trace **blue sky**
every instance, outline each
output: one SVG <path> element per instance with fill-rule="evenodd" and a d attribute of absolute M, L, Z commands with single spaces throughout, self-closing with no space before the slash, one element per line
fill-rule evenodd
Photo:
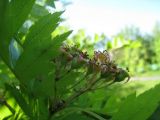
<path fill-rule="evenodd" d="M 73 30 L 84 29 L 90 34 L 99 33 L 104 33 L 107 35 L 113 35 L 117 33 L 119 31 L 126 26 L 131 26 L 133 25 L 140 28 L 140 29 L 144 34 L 145 32 L 149 33 L 153 30 L 152 29 L 157 21 L 160 21 L 160 0 L 69 0 L 72 1 L 72 4 L 66 7 L 66 11 L 64 15 L 67 19 L 66 23 L 70 26 Z"/>

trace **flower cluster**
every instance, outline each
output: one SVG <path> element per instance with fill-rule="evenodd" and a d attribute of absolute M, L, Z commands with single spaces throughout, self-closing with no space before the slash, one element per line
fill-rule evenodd
<path fill-rule="evenodd" d="M 66 94 L 68 90 L 73 94 L 69 94 L 69 96 L 65 97 L 67 99 L 60 98 L 60 99 L 55 105 L 51 106 L 51 112 L 55 113 L 60 110 L 64 108 L 69 104 L 75 99 L 84 93 L 88 92 L 89 91 L 100 89 L 108 86 L 116 82 L 120 82 L 126 79 L 127 77 L 129 81 L 129 76 L 128 71 L 121 68 L 118 68 L 114 61 L 112 60 L 108 51 L 104 50 L 103 52 L 99 51 L 95 51 L 93 57 L 89 57 L 88 53 L 80 50 L 76 47 L 62 46 L 60 49 L 60 55 L 53 60 L 54 64 L 56 68 L 55 75 L 55 82 L 59 83 L 60 82 L 61 84 L 61 80 L 65 80 L 62 78 L 66 76 L 71 72 L 75 73 L 81 71 L 81 72 L 80 76 L 75 77 L 81 79 L 76 79 L 72 82 L 65 86 L 66 88 Z M 56 89 L 60 86 L 55 86 L 55 94 L 58 93 Z M 64 95 L 58 95 L 62 97 Z M 67 78 L 67 80 L 69 79 L 71 78 Z"/>
<path fill-rule="evenodd" d="M 61 50 L 63 59 L 66 66 L 70 66 L 67 68 L 72 69 L 77 69 L 82 68 L 82 67 L 87 69 L 86 74 L 87 75 L 96 73 L 99 74 L 102 79 L 108 79 L 108 78 L 114 81 L 115 82 L 119 82 L 125 80 L 125 78 L 128 78 L 129 81 L 129 76 L 128 71 L 121 68 L 118 68 L 114 61 L 112 60 L 108 51 L 106 50 L 102 51 L 104 52 L 99 51 L 95 51 L 93 57 L 91 58 L 89 58 L 89 54 L 88 56 L 87 52 L 83 52 L 77 48 L 76 47 L 62 46 L 60 50 Z"/>

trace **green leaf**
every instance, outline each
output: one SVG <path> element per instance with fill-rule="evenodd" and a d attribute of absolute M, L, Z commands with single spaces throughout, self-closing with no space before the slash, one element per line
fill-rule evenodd
<path fill-rule="evenodd" d="M 116 84 L 112 86 L 108 89 L 107 88 L 107 93 L 106 93 L 108 96 L 109 97 L 106 104 L 102 107 L 104 108 L 100 110 L 103 111 L 104 114 L 108 114 L 112 116 L 116 114 L 120 107 L 120 106 L 125 99 L 130 95 L 136 92 L 137 95 L 139 95 L 150 89 L 154 87 L 158 84 L 160 83 L 160 82 L 155 80 L 149 81 L 150 80 L 146 81 L 140 81 L 136 80 L 138 81 L 129 81 L 128 83 L 122 84 Z"/>
<path fill-rule="evenodd" d="M 36 43 L 34 43 L 28 47 L 29 48 L 24 49 L 24 52 L 18 61 L 18 62 L 15 68 L 16 68 L 16 71 L 19 75 L 22 81 L 26 83 L 30 80 L 34 78 L 48 74 L 50 71 L 54 70 L 54 67 L 51 62 L 51 59 L 55 57 L 59 54 L 59 48 L 62 42 L 63 41 L 70 35 L 71 31 L 70 31 L 60 35 L 56 36 L 53 40 L 45 39 L 41 39 L 41 38 L 34 40 L 38 42 Z M 37 40 L 41 40 L 43 41 L 37 41 Z"/>
<path fill-rule="evenodd" d="M 126 99 L 121 105 L 117 113 L 113 116 L 113 120 L 146 120 L 155 110 L 159 104 L 160 100 L 160 93 L 159 95 L 160 88 L 160 84 L 158 85 L 154 88 L 151 89 L 136 97 L 136 94 L 133 94 L 127 97 Z"/>
<path fill-rule="evenodd" d="M 32 111 L 30 107 L 27 103 L 23 96 L 22 97 L 22 93 L 15 87 L 13 87 L 8 84 L 5 85 L 6 88 L 11 94 L 15 99 L 19 105 L 26 115 L 27 115 L 32 118 Z"/>
<path fill-rule="evenodd" d="M 47 74 L 46 76 L 42 76 L 42 78 L 38 78 L 31 81 L 29 81 L 33 83 L 34 84 L 29 84 L 30 86 L 29 85 L 30 89 L 29 87 L 31 94 L 32 92 L 32 96 L 33 94 L 35 98 L 39 97 L 43 98 L 48 97 L 46 98 L 50 97 L 53 97 L 54 95 L 54 89 L 55 91 L 54 87 L 54 83 L 55 85 L 54 80 L 54 75 L 53 73 L 51 74 Z"/>
<path fill-rule="evenodd" d="M 9 3 L 9 0 L 1 0 L 0 3 L 1 12 L 0 13 L 1 17 L 0 24 L 0 55 L 5 61 L 8 65 L 10 65 L 9 58 L 9 45 L 12 38 L 18 31 L 20 27 L 21 27 L 28 16 L 29 13 L 35 1 L 36 0 L 11 0 Z"/>
<path fill-rule="evenodd" d="M 55 29 L 57 26 L 60 19 L 59 15 L 60 16 L 62 12 L 55 12 L 57 13 L 47 15 L 42 18 L 30 28 L 30 32 L 29 33 L 26 37 L 26 40 L 24 44 L 24 51 L 20 57 L 16 65 L 15 69 L 17 74 L 19 74 L 21 79 L 24 81 L 37 77 L 37 75 L 45 74 L 48 73 L 51 68 L 53 68 L 50 60 L 59 52 L 57 52 L 62 42 L 63 41 L 67 38 L 70 33 L 71 32 L 68 32 L 59 36 L 57 36 L 53 39 L 51 39 L 51 34 Z"/>
<path fill-rule="evenodd" d="M 63 13 L 61 12 L 57 12 L 53 14 L 49 14 L 45 16 L 40 19 L 29 29 L 29 33 L 26 37 L 25 43 L 24 44 L 24 48 L 27 49 L 31 49 L 33 46 L 32 45 L 38 42 L 39 47 L 40 46 L 44 45 L 41 43 L 47 42 L 48 44 L 48 41 L 45 41 L 46 39 L 51 37 L 51 34 L 56 28 L 59 23 L 58 23 L 60 20 L 60 15 Z"/>
<path fill-rule="evenodd" d="M 3 120 L 7 120 L 13 117 L 13 115 L 8 115 L 10 116 L 6 116 L 4 119 L 3 117 Z"/>

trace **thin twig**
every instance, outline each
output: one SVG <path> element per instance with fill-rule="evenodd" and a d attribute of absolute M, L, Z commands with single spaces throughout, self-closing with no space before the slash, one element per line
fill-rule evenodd
<path fill-rule="evenodd" d="M 102 87 L 92 88 L 91 91 L 92 91 L 105 88 L 112 85 L 112 84 L 116 82 L 112 81 L 111 83 L 101 86 Z"/>
<path fill-rule="evenodd" d="M 62 105 L 57 108 L 56 109 L 55 111 L 54 109 L 54 113 L 52 115 L 58 112 L 59 111 L 60 111 L 66 107 L 68 105 L 74 101 L 72 100 L 74 100 L 80 96 L 81 95 L 91 90 L 91 88 L 101 79 L 97 79 L 96 77 L 97 73 L 95 73 L 92 77 L 92 78 L 93 79 L 89 80 L 89 84 L 88 84 L 84 87 L 80 89 L 80 90 L 76 92 L 72 95 L 70 97 L 69 96 L 67 100 L 65 100 L 65 101 Z"/>
<path fill-rule="evenodd" d="M 72 89 L 76 87 L 78 85 L 87 78 L 84 76 L 84 77 L 75 83 L 75 84 L 68 88 L 68 90 Z"/>

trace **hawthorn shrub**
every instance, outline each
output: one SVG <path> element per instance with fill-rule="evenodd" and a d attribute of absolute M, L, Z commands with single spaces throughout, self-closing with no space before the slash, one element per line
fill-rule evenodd
<path fill-rule="evenodd" d="M 150 100 L 148 95 L 157 95 L 156 90 L 160 87 L 158 87 L 138 97 L 132 95 L 127 98 L 125 103 L 122 103 L 124 107 L 119 107 L 119 110 L 116 115 L 105 113 L 105 107 L 106 99 L 104 95 L 102 100 L 94 104 L 94 100 L 98 98 L 99 100 L 100 91 L 97 95 L 95 91 L 108 87 L 112 84 L 126 80 L 127 82 L 129 79 L 129 75 L 127 70 L 118 67 L 111 58 L 107 50 L 102 51 L 94 51 L 93 57 L 89 57 L 87 52 L 84 52 L 75 46 L 69 46 L 63 42 L 70 35 L 72 31 L 70 31 L 54 36 L 52 35 L 61 22 L 61 17 L 62 12 L 56 12 L 52 14 L 45 11 L 43 15 L 35 18 L 34 10 L 37 5 L 34 0 L 0 0 L 0 13 L 1 17 L 0 22 L 0 66 L 3 67 L 1 71 L 6 77 L 2 77 L 10 80 L 10 82 L 6 81 L 3 81 L 2 89 L 0 99 L 0 119 L 7 120 L 65 120 L 69 119 L 84 120 L 94 120 L 92 119 L 103 120 L 109 119 L 118 120 L 131 120 L 142 120 L 150 116 L 151 114 L 157 106 L 159 99 L 152 99 L 153 104 L 148 105 L 148 107 L 152 108 L 148 114 L 144 109 L 138 119 L 134 118 L 136 113 L 141 113 L 140 109 L 138 112 L 134 105 L 140 100 L 147 99 L 144 103 L 139 105 L 145 108 L 145 102 Z M 24 29 L 27 21 L 32 19 L 31 25 L 28 29 Z M 129 105 L 133 106 L 133 110 L 128 110 Z M 127 117 L 126 115 L 126 110 L 130 111 Z M 39 6 L 40 9 L 44 11 L 43 6 Z M 97 105 L 102 107 L 92 107 Z M 106 92 L 106 89 L 101 94 Z M 90 104 L 92 100 L 93 104 Z"/>

